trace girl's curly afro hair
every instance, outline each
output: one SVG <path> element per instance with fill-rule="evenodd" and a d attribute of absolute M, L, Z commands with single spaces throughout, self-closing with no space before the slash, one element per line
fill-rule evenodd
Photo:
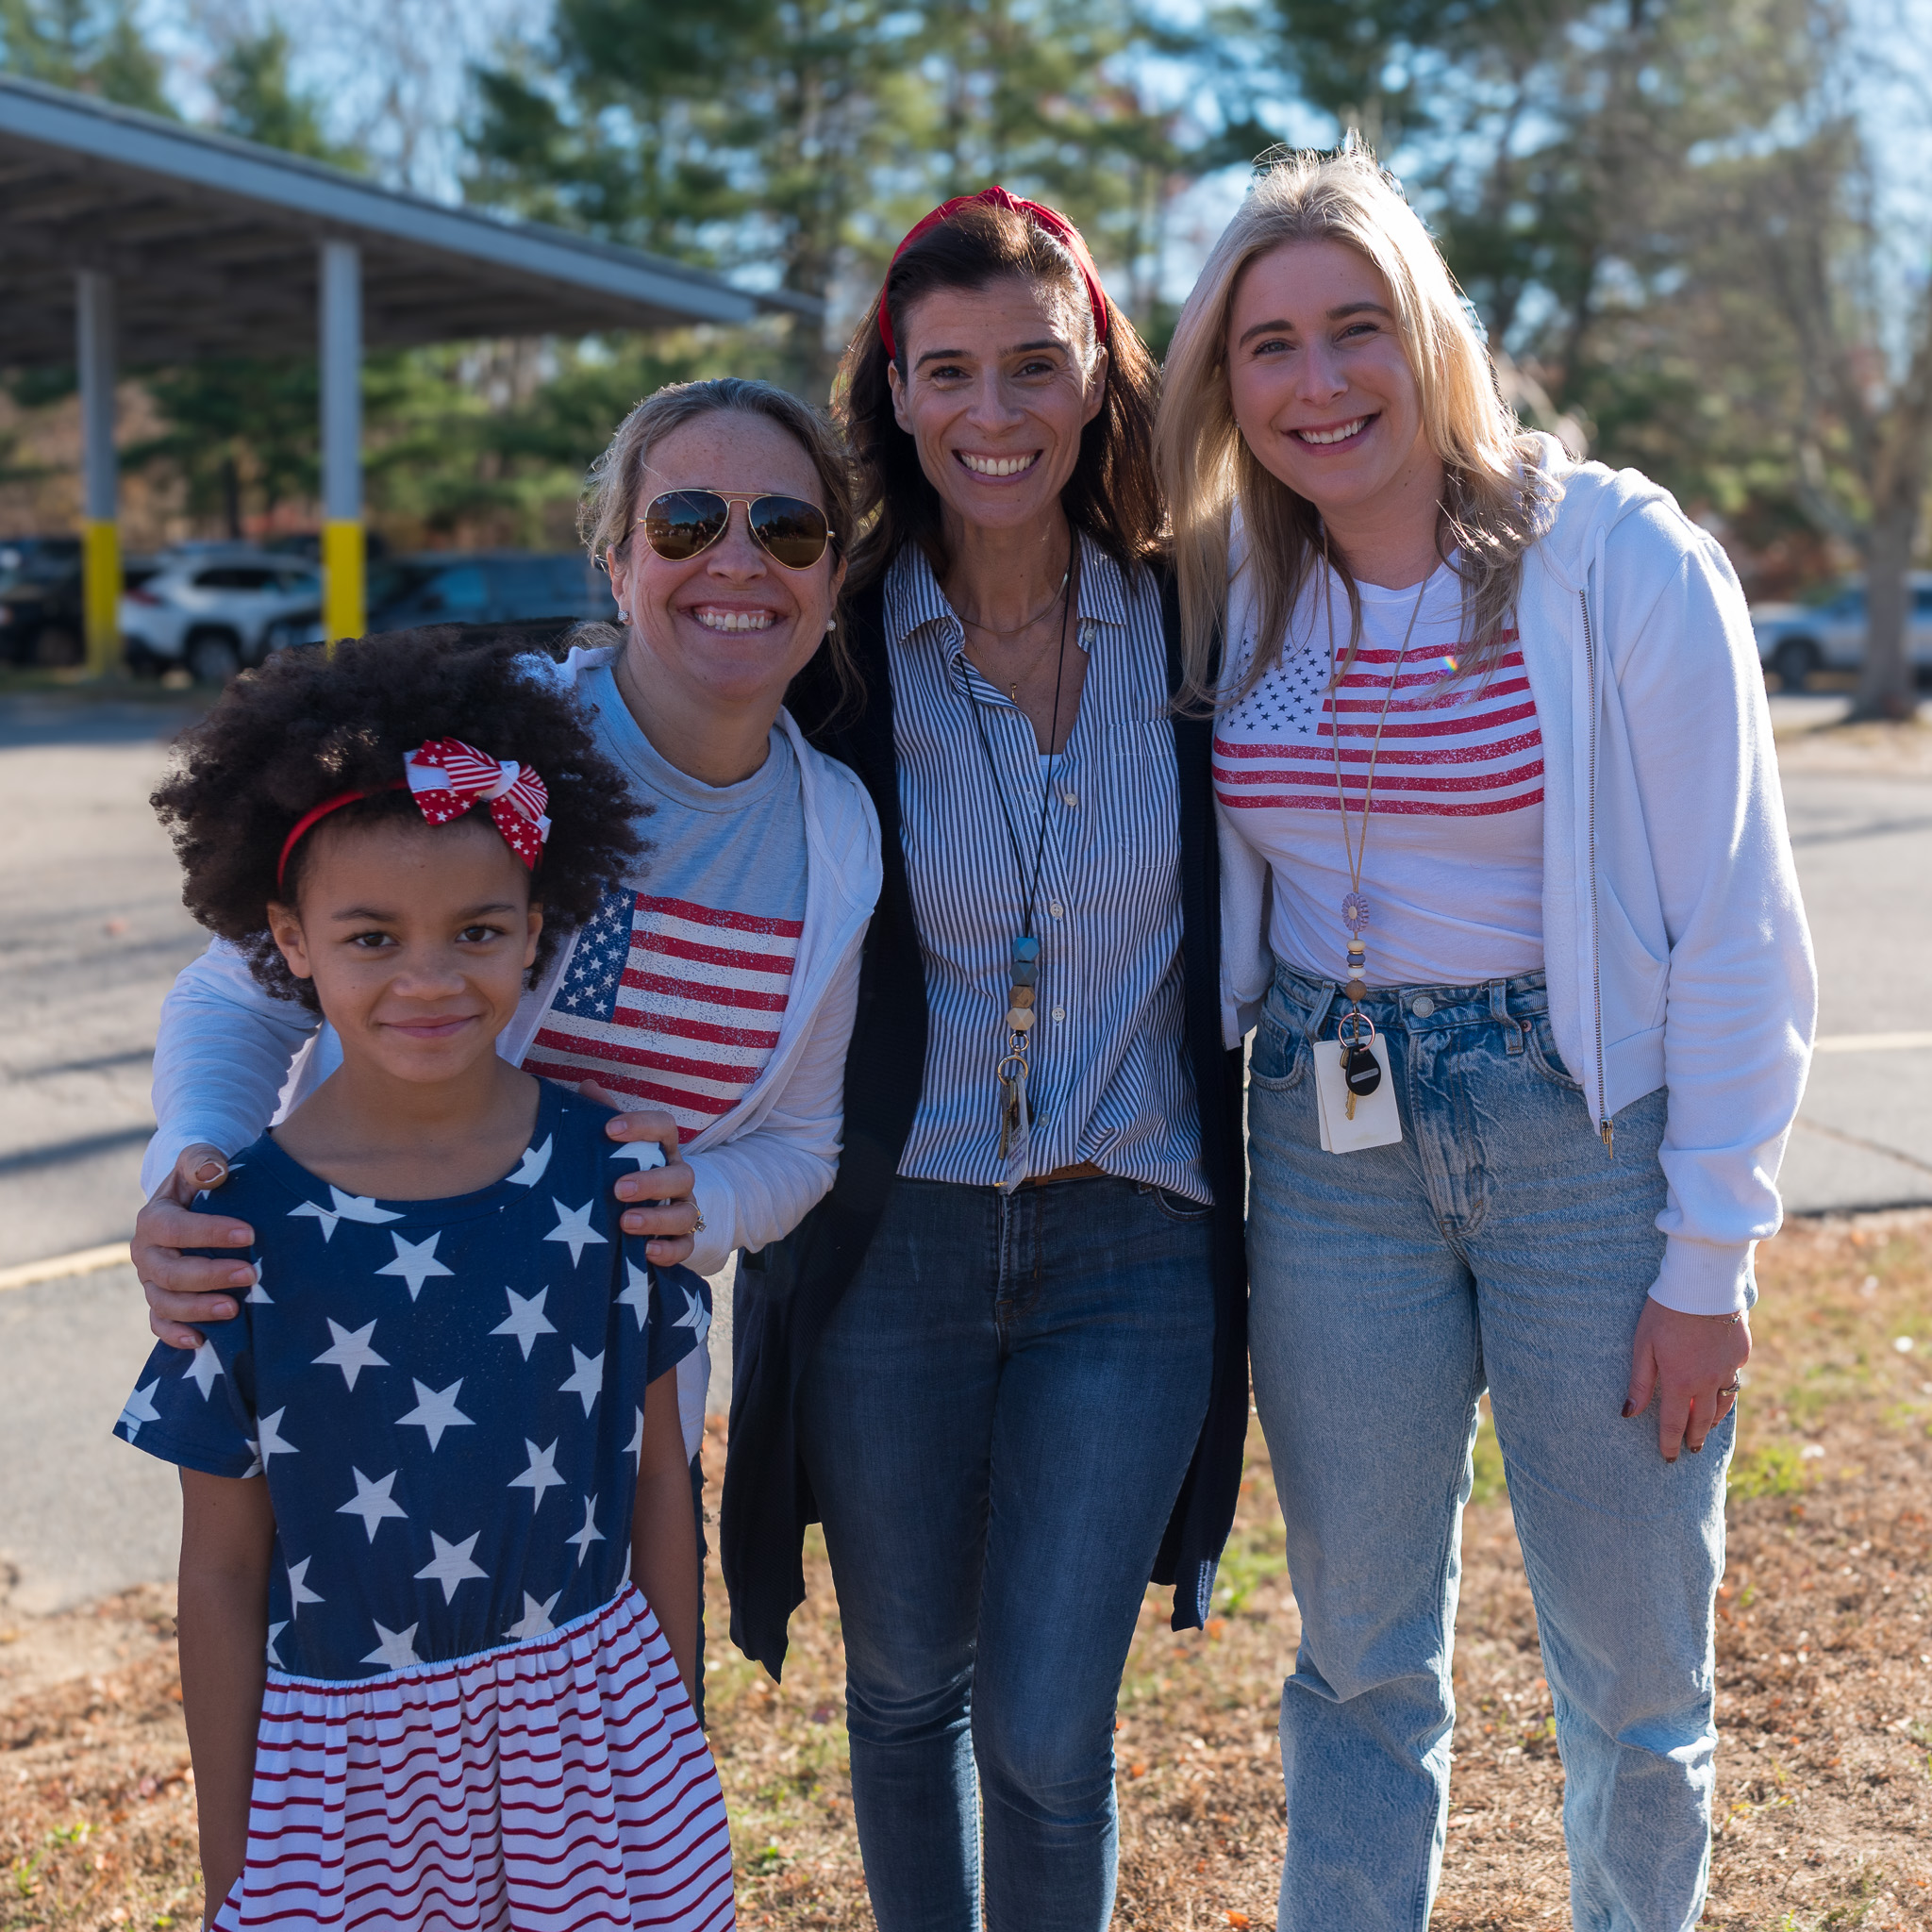
<path fill-rule="evenodd" d="M 268 904 L 295 902 L 308 838 L 296 846 L 280 888 L 275 874 L 282 844 L 300 816 L 343 791 L 368 789 L 372 796 L 341 808 L 323 824 L 351 824 L 418 814 L 408 791 L 391 789 L 403 774 L 405 756 L 431 738 L 459 738 L 492 758 L 527 763 L 547 786 L 551 831 L 531 886 L 546 915 L 532 974 L 541 974 L 566 930 L 590 919 L 602 894 L 632 874 L 644 846 L 633 827 L 643 809 L 615 766 L 594 746 L 588 721 L 572 692 L 551 680 L 526 636 L 483 627 L 437 626 L 341 643 L 331 658 L 319 650 L 287 649 L 234 681 L 208 716 L 177 740 L 175 769 L 150 800 L 171 835 L 185 873 L 183 902 L 204 926 L 237 944 L 267 989 L 316 1010 L 312 985 L 291 974 L 268 932 Z"/>

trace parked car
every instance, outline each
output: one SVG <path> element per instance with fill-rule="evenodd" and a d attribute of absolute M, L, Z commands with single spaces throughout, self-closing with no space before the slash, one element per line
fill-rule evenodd
<path fill-rule="evenodd" d="M 272 646 L 269 631 L 277 621 L 318 605 L 321 582 L 315 570 L 299 559 L 247 549 L 196 546 L 192 551 L 165 555 L 152 576 L 124 593 L 119 610 L 125 659 L 135 674 L 152 675 L 176 665 L 184 666 L 198 682 L 222 684 L 242 668 L 260 662 Z"/>
<path fill-rule="evenodd" d="M 0 658 L 13 664 L 57 666 L 79 664 L 85 654 L 81 602 L 81 543 L 75 538 L 21 538 L 0 541 Z"/>
<path fill-rule="evenodd" d="M 81 542 L 74 538 L 30 538 L 0 541 L 0 661 L 52 668 L 77 665 L 86 658 Z M 154 575 L 158 567 L 152 559 L 129 557 L 123 563 L 124 588 L 140 586 Z"/>
<path fill-rule="evenodd" d="M 1753 606 L 1751 614 L 1761 661 L 1779 677 L 1781 688 L 1788 691 L 1803 691 L 1813 672 L 1825 669 L 1856 672 L 1862 665 L 1866 641 L 1866 592 L 1862 577 L 1849 577 L 1828 587 L 1810 604 L 1769 603 Z M 1921 673 L 1932 671 L 1932 572 L 1913 572 L 1910 580 L 1911 598 L 1907 633 L 1907 660 Z"/>
<path fill-rule="evenodd" d="M 616 607 L 606 576 L 581 553 L 503 552 L 480 553 L 441 552 L 373 561 L 368 574 L 368 630 L 372 635 L 435 624 L 569 622 L 615 617 Z M 271 626 L 270 648 L 324 641 L 320 608 L 280 618 Z"/>

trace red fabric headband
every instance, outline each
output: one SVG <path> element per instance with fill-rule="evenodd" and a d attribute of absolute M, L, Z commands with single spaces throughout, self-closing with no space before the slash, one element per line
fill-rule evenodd
<path fill-rule="evenodd" d="M 547 788 L 530 766 L 494 760 L 459 740 L 431 740 L 405 757 L 405 777 L 373 791 L 347 790 L 320 803 L 300 818 L 284 841 L 277 865 L 277 890 L 283 885 L 290 857 L 302 837 L 320 820 L 342 807 L 388 790 L 409 789 L 425 820 L 432 825 L 447 823 L 483 803 L 503 838 L 527 868 L 534 871 L 548 837 Z"/>
<path fill-rule="evenodd" d="M 1063 215 L 1042 204 L 1015 197 L 1002 186 L 993 186 L 972 195 L 956 197 L 943 203 L 914 225 L 895 250 L 881 290 L 878 307 L 878 330 L 889 356 L 896 360 L 896 349 L 887 297 L 892 267 L 913 242 L 966 207 L 977 204 L 1021 213 L 1036 225 L 1060 242 L 1068 250 L 1084 277 L 1098 341 L 1105 341 L 1108 331 L 1107 298 L 1090 251 L 1076 227 Z"/>

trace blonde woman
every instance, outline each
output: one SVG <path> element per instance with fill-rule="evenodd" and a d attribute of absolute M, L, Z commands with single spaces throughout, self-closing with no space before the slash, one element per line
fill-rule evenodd
<path fill-rule="evenodd" d="M 1275 1466 L 1305 1636 L 1280 1707 L 1288 1827 L 1281 1926 L 1419 1929 L 1427 1923 L 1443 1845 L 1453 1716 L 1451 1642 L 1478 1398 L 1489 1389 L 1538 1618 L 1564 1765 L 1574 1924 L 1593 1932 L 1665 1932 L 1697 1923 L 1707 1880 L 1714 1740 L 1712 1637 L 1733 1407 L 1749 1348 L 1753 1246 L 1780 1224 L 1774 1179 L 1807 1068 L 1816 984 L 1783 818 L 1763 689 L 1742 597 L 1721 548 L 1641 475 L 1572 462 L 1552 440 L 1522 434 L 1500 401 L 1481 339 L 1424 227 L 1364 150 L 1267 167 L 1211 256 L 1174 335 L 1158 442 L 1174 521 L 1192 689 L 1214 702 L 1225 930 L 1224 1008 L 1230 1041 L 1256 1023 L 1248 1104 L 1254 1391 Z"/>

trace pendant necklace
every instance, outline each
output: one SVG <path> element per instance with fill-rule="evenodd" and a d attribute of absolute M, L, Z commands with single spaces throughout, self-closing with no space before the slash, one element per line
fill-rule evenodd
<path fill-rule="evenodd" d="M 1019 625 L 1003 630 L 974 620 L 959 618 L 962 625 L 995 639 L 1004 640 L 1019 636 L 1049 614 L 1055 603 L 1059 601 L 1067 587 L 1072 569 L 1071 558 L 1068 569 L 1063 575 L 1061 583 L 1044 607 Z M 1018 679 L 1009 682 L 1009 702 L 1018 707 Z M 1043 648 L 1026 673 L 1029 677 L 1045 657 Z"/>
<path fill-rule="evenodd" d="M 1059 591 L 1063 601 L 1049 749 L 1043 761 L 1041 812 L 1035 857 L 1029 880 L 1020 836 L 1013 820 L 977 702 L 968 691 L 967 701 L 1011 849 L 1022 895 L 1020 931 L 1010 940 L 1006 1048 L 994 1070 L 1000 1090 L 998 1158 L 1005 1165 L 1016 1140 L 1029 1139 L 1032 1120 L 1028 1106 L 1029 1036 L 1036 1020 L 1035 1005 L 1041 941 L 1034 932 L 1034 917 L 1049 824 L 1054 774 L 1058 759 L 1058 720 L 1064 680 L 1065 648 L 1071 614 L 1072 558 Z"/>
<path fill-rule="evenodd" d="M 1370 1047 L 1375 1032 L 1373 1023 L 1359 1008 L 1367 991 L 1365 944 L 1360 935 L 1371 919 L 1371 908 L 1360 888 L 1380 743 L 1389 711 L 1433 571 L 1420 586 L 1380 708 L 1370 754 L 1358 837 L 1351 839 L 1340 753 L 1340 681 L 1331 685 L 1331 744 L 1340 820 L 1351 885 L 1341 903 L 1341 919 L 1349 936 L 1346 944 L 1347 983 L 1342 990 L 1351 1008 L 1338 1023 L 1338 1040 L 1341 1045 L 1346 1117 L 1353 1121 L 1357 1100 L 1373 1094 L 1380 1085 L 1381 1070 Z M 1331 666 L 1335 660 L 1331 568 L 1327 563 L 1324 535 L 1324 607 L 1327 616 Z"/>

